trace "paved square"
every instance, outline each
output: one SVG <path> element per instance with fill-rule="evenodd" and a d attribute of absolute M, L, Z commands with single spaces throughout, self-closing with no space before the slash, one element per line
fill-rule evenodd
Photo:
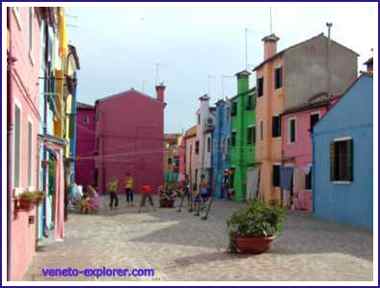
<path fill-rule="evenodd" d="M 228 242 L 225 223 L 228 216 L 243 205 L 221 200 L 215 201 L 208 220 L 204 222 L 184 209 L 180 214 L 174 209 L 157 209 L 156 212 L 137 213 L 137 207 L 128 207 L 122 194 L 118 210 L 109 211 L 106 202 L 97 215 L 88 215 L 70 214 L 65 227 L 65 240 L 61 242 L 54 242 L 42 247 L 34 258 L 25 280 L 97 280 L 83 277 L 47 278 L 41 275 L 41 268 L 62 268 L 69 267 L 81 269 L 105 267 L 112 268 L 155 268 L 155 276 L 138 278 L 99 278 L 99 280 L 209 280 L 284 281 L 288 280 L 333 281 L 372 281 L 372 233 L 314 219 L 310 216 L 293 213 L 289 213 L 283 233 L 274 243 L 270 252 L 259 255 L 232 255 L 225 252 Z"/>

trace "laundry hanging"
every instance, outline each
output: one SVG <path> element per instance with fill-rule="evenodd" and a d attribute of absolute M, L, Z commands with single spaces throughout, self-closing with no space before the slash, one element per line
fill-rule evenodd
<path fill-rule="evenodd" d="M 294 168 L 293 167 L 289 167 L 281 166 L 280 169 L 280 187 L 285 190 L 290 191 L 292 190 Z"/>

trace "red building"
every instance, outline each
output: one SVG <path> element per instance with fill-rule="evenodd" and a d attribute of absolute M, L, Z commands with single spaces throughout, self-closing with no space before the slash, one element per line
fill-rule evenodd
<path fill-rule="evenodd" d="M 96 185 L 95 164 L 94 156 L 95 156 L 95 108 L 94 106 L 78 102 L 77 105 L 77 156 L 76 167 L 75 182 L 79 185 L 86 187 L 88 185 Z"/>
<path fill-rule="evenodd" d="M 112 177 L 116 177 L 122 181 L 125 177 L 126 173 L 130 173 L 135 181 L 135 190 L 140 192 L 142 184 L 150 184 L 154 189 L 163 184 L 164 128 L 164 107 L 165 109 L 164 96 L 165 86 L 162 84 L 156 86 L 156 98 L 153 98 L 143 93 L 133 89 L 98 100 L 97 99 L 95 107 L 96 113 L 96 133 L 95 148 L 96 154 L 95 161 L 97 186 L 99 191 L 103 193 L 106 192 L 106 185 Z M 123 186 L 119 184 L 119 191 L 122 191 Z"/>

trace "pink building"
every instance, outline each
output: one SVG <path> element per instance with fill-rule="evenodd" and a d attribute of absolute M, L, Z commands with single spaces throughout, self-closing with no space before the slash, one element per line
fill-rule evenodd
<path fill-rule="evenodd" d="M 37 213 L 35 206 L 31 211 L 20 210 L 17 206 L 16 197 L 23 192 L 37 190 L 39 186 L 38 180 L 39 162 L 38 136 L 41 118 L 39 111 L 39 88 L 38 84 L 40 64 L 40 20 L 39 9 L 33 8 L 7 8 L 8 15 L 7 19 L 8 37 L 7 55 L 8 67 L 7 73 L 8 125 L 8 232 L 8 273 L 9 280 L 20 280 L 26 271 L 35 253 Z"/>
<path fill-rule="evenodd" d="M 178 150 L 179 162 L 179 179 L 180 181 L 185 179 L 186 169 L 186 140 L 185 135 L 183 135 L 180 137 Z"/>
<path fill-rule="evenodd" d="M 135 190 L 140 191 L 142 184 L 150 184 L 154 189 L 163 184 L 164 177 L 163 168 L 164 144 L 164 93 L 165 87 L 162 83 L 161 85 L 156 86 L 157 98 L 153 98 L 143 93 L 133 89 L 101 99 L 96 101 L 96 157 L 95 163 L 98 187 L 99 191 L 103 193 L 106 192 L 106 185 L 112 177 L 116 177 L 120 180 L 124 179 L 127 173 L 131 174 L 135 181 Z M 119 192 L 123 191 L 123 186 L 119 184 Z"/>
<path fill-rule="evenodd" d="M 95 130 L 96 126 L 95 117 L 95 108 L 94 106 L 82 103 L 77 103 L 77 144 L 77 153 L 75 181 L 78 185 L 82 185 L 84 188 L 88 185 L 96 185 L 95 162 L 94 158 L 95 154 Z"/>
<path fill-rule="evenodd" d="M 311 134 L 312 128 L 321 118 L 334 103 L 336 103 L 337 97 L 328 100 L 326 93 L 322 93 L 310 98 L 309 102 L 284 111 L 281 118 L 283 130 L 282 145 L 282 165 L 293 168 L 293 194 L 294 208 L 298 210 L 312 211 L 312 181 L 311 177 L 312 159 L 312 151 Z"/>

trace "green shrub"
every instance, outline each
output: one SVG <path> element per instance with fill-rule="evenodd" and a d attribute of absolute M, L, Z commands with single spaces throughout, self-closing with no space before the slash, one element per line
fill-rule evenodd
<path fill-rule="evenodd" d="M 277 205 L 270 205 L 258 200 L 254 200 L 245 207 L 235 212 L 227 221 L 227 226 L 230 239 L 230 248 L 231 252 L 236 252 L 235 243 L 235 239 L 237 236 L 250 237 L 267 237 L 276 235 L 282 231 L 286 213 L 284 208 L 282 208 Z"/>

